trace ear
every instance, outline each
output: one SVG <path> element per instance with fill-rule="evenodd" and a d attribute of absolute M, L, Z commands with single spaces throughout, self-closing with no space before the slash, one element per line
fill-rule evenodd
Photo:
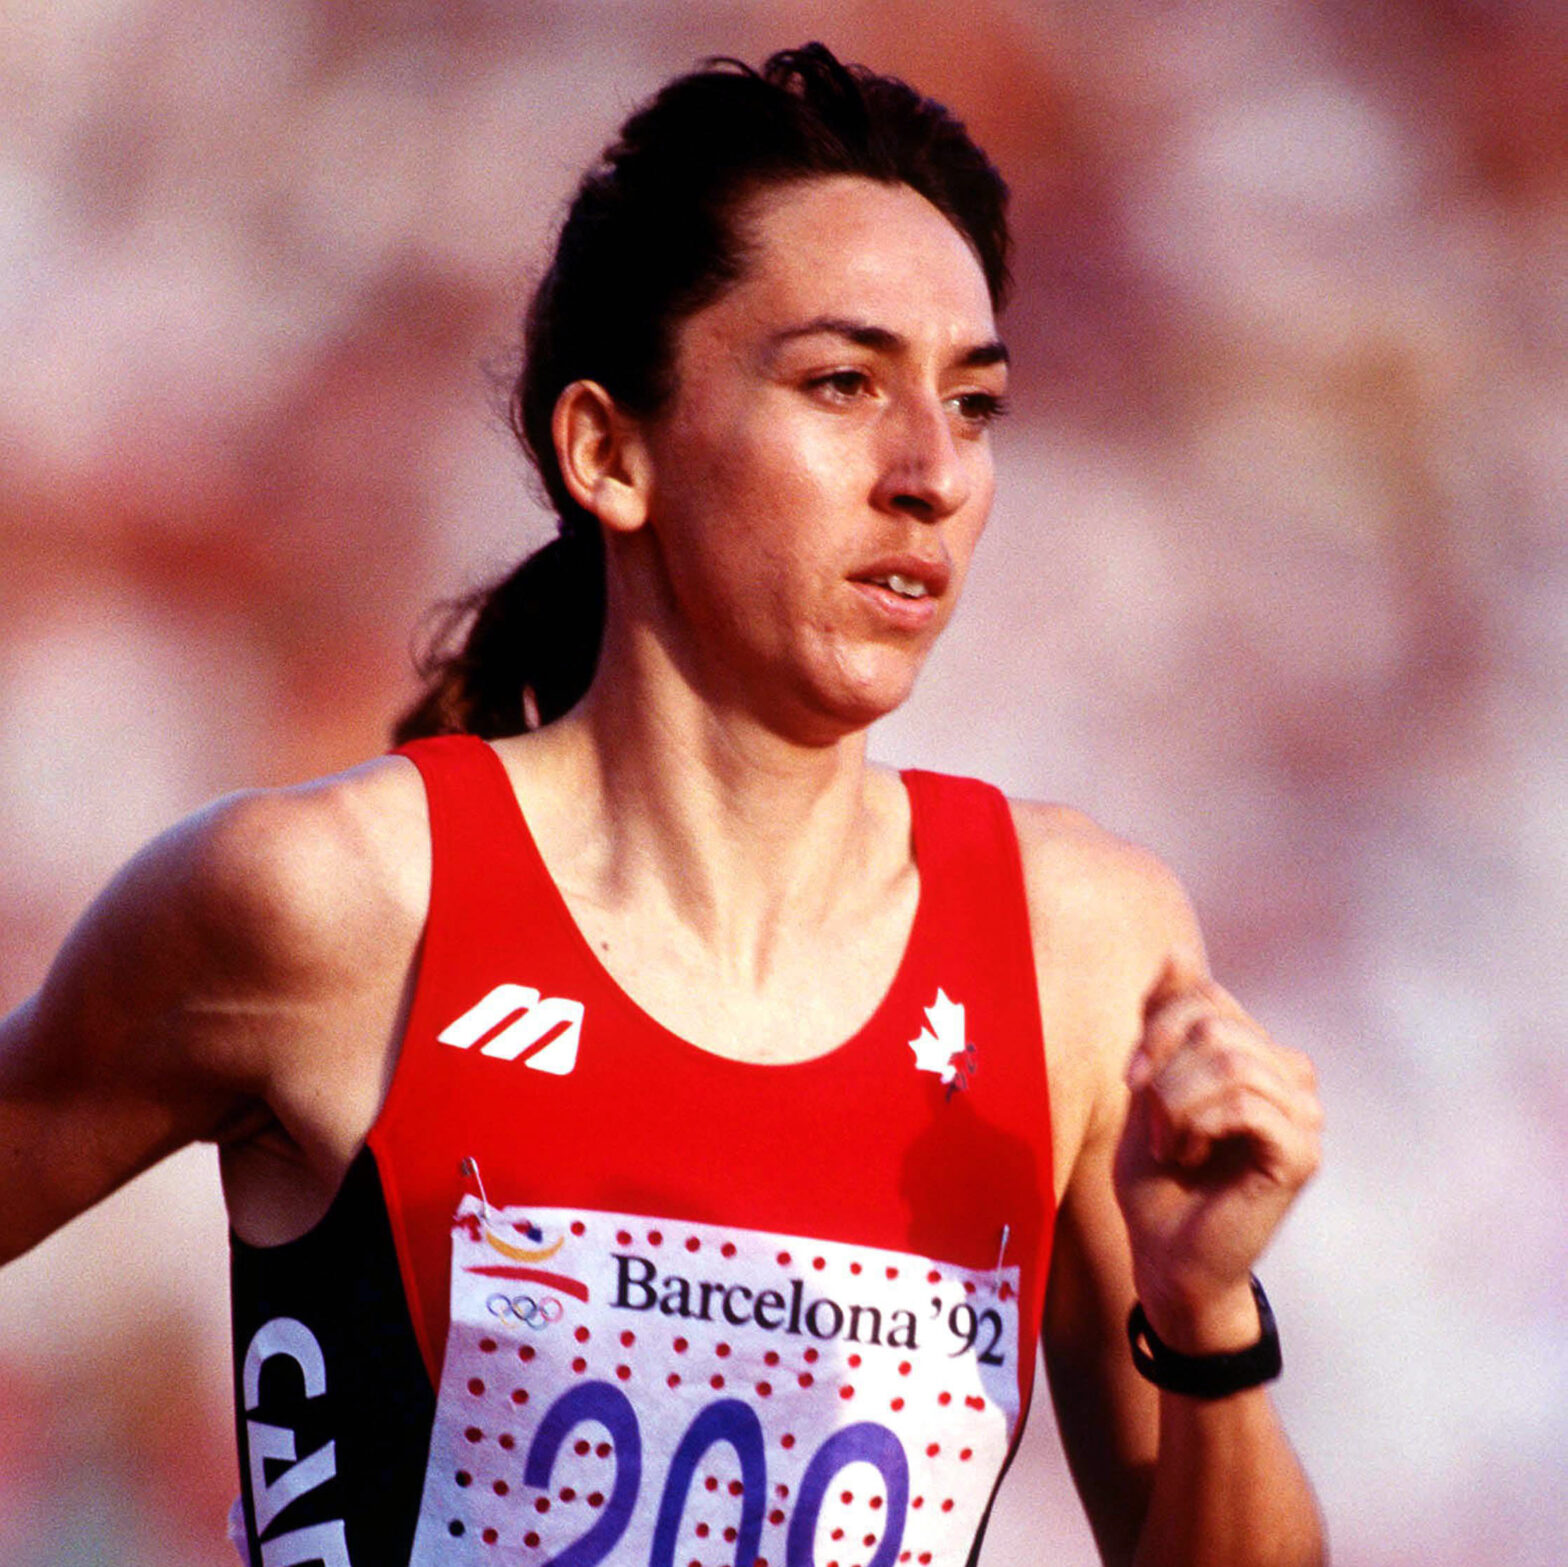
<path fill-rule="evenodd" d="M 650 467 L 638 420 L 621 409 L 610 394 L 596 382 L 581 379 L 568 385 L 559 395 L 552 418 L 552 435 L 564 482 L 574 499 L 608 528 L 618 532 L 633 532 L 647 519 Z"/>

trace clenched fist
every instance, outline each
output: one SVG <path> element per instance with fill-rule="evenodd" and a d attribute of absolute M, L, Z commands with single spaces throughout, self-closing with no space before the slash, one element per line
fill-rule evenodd
<path fill-rule="evenodd" d="M 1156 1334 L 1175 1349 L 1200 1354 L 1236 1349 L 1254 1341 L 1259 1329 L 1248 1276 L 1295 1196 L 1319 1166 L 1322 1116 L 1310 1060 L 1275 1043 L 1191 954 L 1172 955 L 1145 1001 L 1141 1036 L 1125 1076 L 1131 1098 L 1115 1164 L 1115 1190 L 1129 1231 L 1137 1292 Z"/>

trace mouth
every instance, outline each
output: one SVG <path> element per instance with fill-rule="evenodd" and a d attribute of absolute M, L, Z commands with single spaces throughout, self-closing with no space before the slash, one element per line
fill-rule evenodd
<path fill-rule="evenodd" d="M 851 581 L 871 611 L 876 624 L 900 633 L 927 632 L 938 622 L 950 576 L 950 569 L 944 560 L 929 561 L 910 554 L 871 562 L 863 571 L 855 573 Z"/>
<path fill-rule="evenodd" d="M 910 552 L 900 552 L 869 561 L 863 569 L 855 573 L 853 580 L 864 586 L 880 590 L 893 599 L 911 604 L 941 599 L 946 592 L 951 575 L 951 566 L 943 556 L 932 559 Z"/>
<path fill-rule="evenodd" d="M 860 579 L 872 585 L 884 588 L 902 598 L 916 600 L 930 596 L 930 590 L 925 582 L 919 578 L 898 572 L 892 572 L 887 574 L 870 576 Z"/>

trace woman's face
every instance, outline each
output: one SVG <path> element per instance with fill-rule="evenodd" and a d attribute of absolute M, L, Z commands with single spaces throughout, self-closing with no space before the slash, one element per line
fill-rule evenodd
<path fill-rule="evenodd" d="M 680 668 L 711 703 L 744 707 L 781 732 L 812 741 L 833 740 L 888 712 L 905 698 L 928 650 L 951 614 L 994 495 L 989 423 L 999 409 L 1007 375 L 983 273 L 965 240 L 939 210 L 909 188 L 834 176 L 765 191 L 742 214 L 748 249 L 742 279 L 680 327 L 675 347 L 675 389 L 667 408 L 642 428 L 648 461 L 647 516 L 636 612 L 653 621 Z"/>

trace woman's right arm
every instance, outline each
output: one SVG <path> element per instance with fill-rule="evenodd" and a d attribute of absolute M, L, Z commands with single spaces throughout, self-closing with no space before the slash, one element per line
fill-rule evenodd
<path fill-rule="evenodd" d="M 397 834 L 418 821 L 408 815 L 412 768 L 394 760 L 308 788 L 236 795 L 187 820 L 150 844 L 124 868 L 72 931 L 38 992 L 0 1023 L 0 1262 L 8 1261 L 160 1159 L 194 1140 L 234 1143 L 279 1126 L 311 1164 L 336 1165 L 373 1118 L 381 1073 L 357 1069 L 351 1057 L 367 1026 L 390 1036 L 403 976 L 387 933 L 408 927 L 419 892 L 417 854 L 411 876 L 388 876 Z"/>

